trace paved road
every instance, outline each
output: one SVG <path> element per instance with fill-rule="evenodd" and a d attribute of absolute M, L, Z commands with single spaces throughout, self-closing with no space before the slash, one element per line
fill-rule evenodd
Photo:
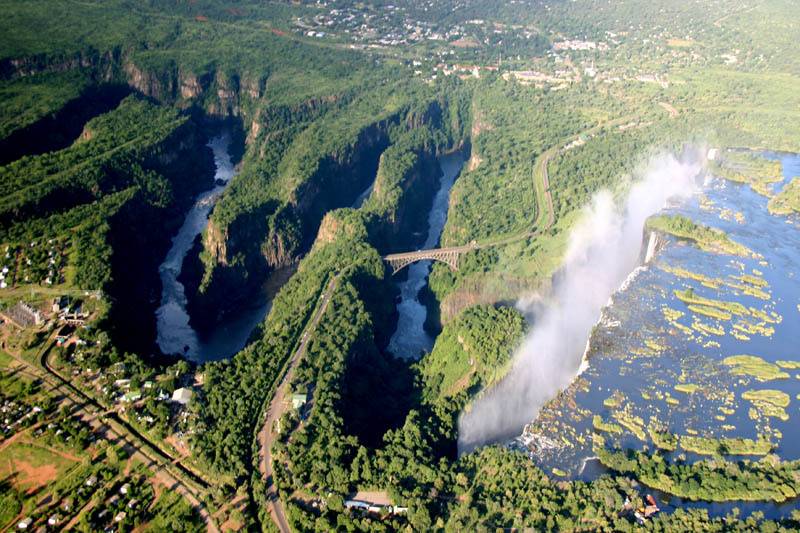
<path fill-rule="evenodd" d="M 276 423 L 288 409 L 291 405 L 286 399 L 289 387 L 291 383 L 296 369 L 306 352 L 312 333 L 319 323 L 326 310 L 337 285 L 340 274 L 336 274 L 330 281 L 319 299 L 317 309 L 305 328 L 298 346 L 288 363 L 288 367 L 273 395 L 270 404 L 267 409 L 265 422 L 258 436 L 260 455 L 259 469 L 267 484 L 267 496 L 270 513 L 274 523 L 282 533 L 290 533 L 291 529 L 286 518 L 286 513 L 278 494 L 274 481 L 273 461 L 271 450 L 273 444 L 277 437 Z"/>
<path fill-rule="evenodd" d="M 473 250 L 489 248 L 505 245 L 516 241 L 535 236 L 548 229 L 554 224 L 555 218 L 552 196 L 549 185 L 548 163 L 550 159 L 561 147 L 557 146 L 544 152 L 537 161 L 533 173 L 533 190 L 538 203 L 539 196 L 536 192 L 538 188 L 537 177 L 541 179 L 542 195 L 545 201 L 543 205 L 539 205 L 538 213 L 547 212 L 547 222 L 541 230 L 534 230 L 480 243 L 475 242 L 461 246 L 436 248 L 403 253 L 389 254 L 382 258 L 388 262 L 407 259 L 418 260 L 435 258 L 439 255 L 450 253 L 462 254 Z M 540 226 L 539 214 L 534 223 L 535 228 Z"/>

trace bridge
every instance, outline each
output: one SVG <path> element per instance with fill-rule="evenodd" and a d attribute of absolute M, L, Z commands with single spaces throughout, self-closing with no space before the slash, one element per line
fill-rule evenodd
<path fill-rule="evenodd" d="M 473 250 L 503 246 L 518 241 L 540 235 L 542 231 L 547 231 L 554 225 L 555 215 L 552 194 L 550 189 L 548 168 L 549 160 L 571 142 L 583 135 L 591 135 L 606 126 L 622 124 L 636 115 L 628 115 L 595 126 L 585 131 L 568 138 L 563 145 L 556 145 L 542 153 L 538 159 L 532 171 L 534 201 L 537 205 L 536 215 L 532 223 L 533 228 L 541 228 L 510 235 L 490 241 L 484 241 L 479 244 L 474 241 L 468 245 L 455 247 L 430 249 L 404 253 L 390 254 L 382 258 L 392 269 L 392 276 L 412 263 L 422 260 L 436 260 L 447 264 L 454 271 L 458 271 L 458 262 L 461 255 Z"/>
<path fill-rule="evenodd" d="M 423 250 L 412 252 L 400 253 L 387 255 L 383 259 L 392 269 L 392 276 L 412 263 L 423 260 L 433 260 L 442 262 L 448 265 L 453 270 L 458 270 L 458 261 L 460 256 L 479 247 L 475 242 L 464 246 Z"/>

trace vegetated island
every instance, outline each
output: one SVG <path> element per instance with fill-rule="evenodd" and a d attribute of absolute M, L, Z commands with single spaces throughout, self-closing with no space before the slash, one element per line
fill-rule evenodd
<path fill-rule="evenodd" d="M 727 180 L 748 185 L 757 193 L 769 197 L 773 195 L 771 185 L 783 180 L 781 162 L 769 160 L 749 153 L 727 153 L 723 160 L 712 163 L 710 167 L 714 174 Z"/>
<path fill-rule="evenodd" d="M 730 239 L 726 233 L 721 230 L 699 224 L 682 215 L 662 215 L 649 218 L 646 223 L 646 229 L 663 232 L 684 239 L 692 241 L 703 251 L 747 257 L 758 257 L 755 253 L 745 246 Z"/>
<path fill-rule="evenodd" d="M 769 200 L 768 207 L 770 213 L 776 215 L 788 215 L 794 213 L 800 213 L 800 178 L 795 178 L 778 194 Z"/>

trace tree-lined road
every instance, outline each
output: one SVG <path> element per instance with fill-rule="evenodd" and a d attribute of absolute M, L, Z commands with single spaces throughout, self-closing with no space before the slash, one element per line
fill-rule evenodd
<path fill-rule="evenodd" d="M 312 334 L 327 309 L 341 274 L 337 274 L 332 278 L 319 298 L 316 310 L 304 329 L 299 344 L 288 362 L 288 366 L 273 395 L 265 414 L 264 424 L 258 435 L 260 454 L 259 468 L 267 484 L 266 490 L 269 509 L 273 522 L 282 533 L 290 533 L 291 529 L 286 518 L 286 513 L 278 494 L 274 479 L 273 460 L 271 449 L 278 435 L 276 428 L 277 422 L 287 411 L 291 406 L 291 402 L 286 402 L 288 390 L 300 361 L 304 357 Z"/>

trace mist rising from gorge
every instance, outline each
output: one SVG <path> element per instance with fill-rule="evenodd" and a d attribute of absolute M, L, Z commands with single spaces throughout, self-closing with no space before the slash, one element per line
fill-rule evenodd
<path fill-rule="evenodd" d="M 526 424 L 534 420 L 542 406 L 570 383 L 578 373 L 591 331 L 610 297 L 638 265 L 642 243 L 643 227 L 647 218 L 662 209 L 669 198 L 690 196 L 696 188 L 695 178 L 701 169 L 701 163 L 680 161 L 673 156 L 661 156 L 651 160 L 642 173 L 643 179 L 632 186 L 622 205 L 618 205 L 608 191 L 597 194 L 571 233 L 568 251 L 551 296 L 545 303 L 519 303 L 522 308 L 536 317 L 533 328 L 516 353 L 510 372 L 497 386 L 484 392 L 459 419 L 459 453 L 466 452 L 482 445 L 509 439 L 520 434 Z"/>

